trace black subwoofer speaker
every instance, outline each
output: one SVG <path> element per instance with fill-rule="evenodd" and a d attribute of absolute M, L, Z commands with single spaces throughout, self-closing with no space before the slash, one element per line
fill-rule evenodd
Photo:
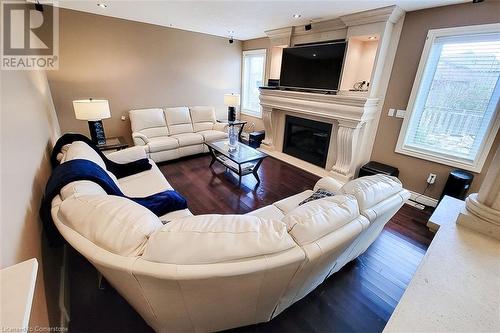
<path fill-rule="evenodd" d="M 446 195 L 462 200 L 464 200 L 466 196 L 474 177 L 472 174 L 463 170 L 457 169 L 452 171 L 451 171 L 448 178 L 442 193 L 440 197 L 440 200 Z"/>

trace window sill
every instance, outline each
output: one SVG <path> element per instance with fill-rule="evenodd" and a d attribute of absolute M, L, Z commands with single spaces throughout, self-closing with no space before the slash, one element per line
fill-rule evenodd
<path fill-rule="evenodd" d="M 480 173 L 484 165 L 485 159 L 480 158 L 474 163 L 468 163 L 457 159 L 449 158 L 444 157 L 435 155 L 429 152 L 424 152 L 415 150 L 408 148 L 396 147 L 395 152 L 401 154 L 413 157 L 432 162 L 440 164 L 458 168 L 476 173 Z"/>
<path fill-rule="evenodd" d="M 239 112 L 243 115 L 252 117 L 260 119 L 262 119 L 262 113 L 259 113 L 254 111 L 244 110 L 243 109 Z"/>

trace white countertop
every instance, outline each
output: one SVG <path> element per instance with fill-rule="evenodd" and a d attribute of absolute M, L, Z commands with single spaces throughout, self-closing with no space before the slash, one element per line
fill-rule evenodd
<path fill-rule="evenodd" d="M 15 265 L 5 268 L 0 271 L 0 305 L 0 331 L 5 332 L 14 330 L 17 332 L 27 332 L 35 286 L 38 264 L 37 260 L 33 258 Z"/>
<path fill-rule="evenodd" d="M 420 265 L 385 328 L 384 332 L 500 332 L 500 245 L 499 241 L 456 224 L 457 215 L 465 206 L 464 201 L 445 196 L 428 222 L 430 226 L 440 226 Z"/>

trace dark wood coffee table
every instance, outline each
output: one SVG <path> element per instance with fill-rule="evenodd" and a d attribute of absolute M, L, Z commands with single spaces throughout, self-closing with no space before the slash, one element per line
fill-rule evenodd
<path fill-rule="evenodd" d="M 219 140 L 205 143 L 208 147 L 212 155 L 212 159 L 209 166 L 210 167 L 217 161 L 239 176 L 239 185 L 241 185 L 241 178 L 246 175 L 253 174 L 259 184 L 260 183 L 260 179 L 258 175 L 258 170 L 263 160 L 268 155 L 237 141 L 237 147 L 234 151 L 229 149 L 228 140 L 224 140 Z"/>

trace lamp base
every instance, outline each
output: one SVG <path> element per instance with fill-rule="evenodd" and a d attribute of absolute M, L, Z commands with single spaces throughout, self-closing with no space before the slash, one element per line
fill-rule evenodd
<path fill-rule="evenodd" d="M 91 139 L 94 143 L 98 145 L 102 145 L 106 144 L 106 141 L 104 129 L 101 119 L 97 121 L 88 121 L 89 129 L 91 137 Z"/>
<path fill-rule="evenodd" d="M 229 106 L 228 109 L 228 121 L 235 121 L 236 119 L 236 108 L 233 106 Z"/>

